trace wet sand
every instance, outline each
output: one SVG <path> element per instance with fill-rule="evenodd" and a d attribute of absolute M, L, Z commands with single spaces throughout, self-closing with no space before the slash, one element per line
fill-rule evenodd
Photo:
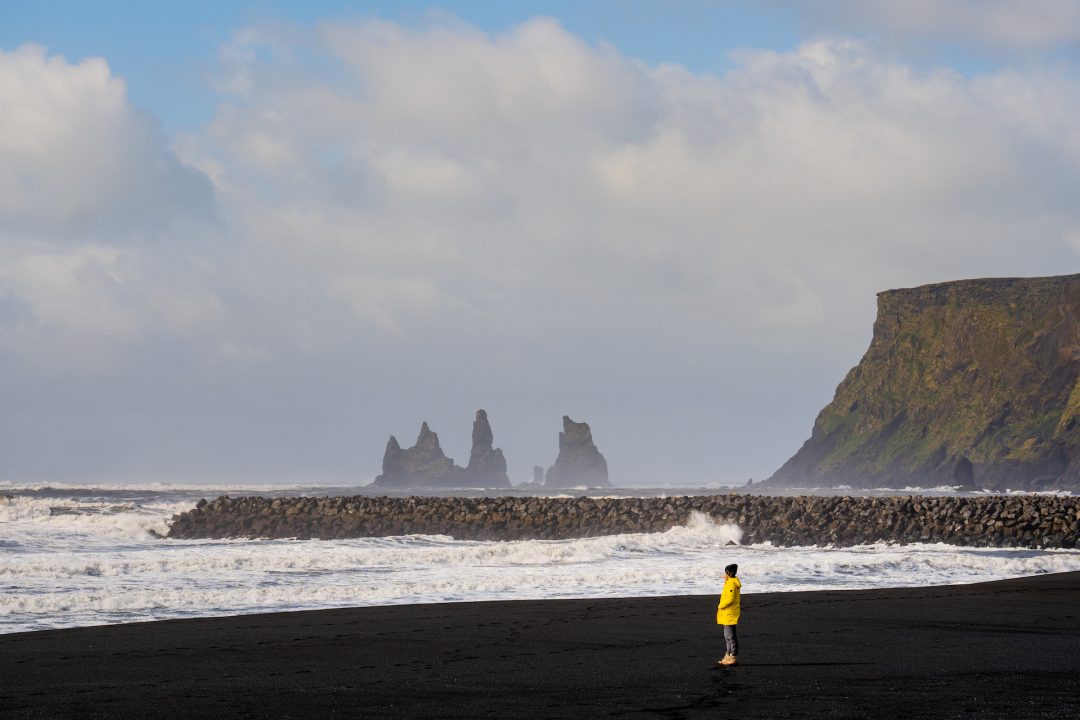
<path fill-rule="evenodd" d="M 874 718 L 1080 717 L 1080 572 L 981 584 L 894 590 L 754 594 L 743 596 L 740 666 L 719 669 L 715 663 L 723 653 L 722 633 L 714 623 L 715 596 L 436 604 L 237 616 L 0 635 L 0 718 L 189 718 L 193 717 L 328 718 L 580 718 L 603 717 L 700 718 Z"/>

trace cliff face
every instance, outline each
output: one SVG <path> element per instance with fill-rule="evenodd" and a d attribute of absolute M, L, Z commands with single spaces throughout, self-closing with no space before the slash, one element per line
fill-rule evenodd
<path fill-rule="evenodd" d="M 834 400 L 818 415 L 809 441 L 767 481 L 770 486 L 809 487 L 821 486 L 888 487 L 955 485 L 971 476 L 977 486 L 990 489 L 1080 488 L 1080 275 L 1043 278 L 966 280 L 879 293 L 873 340 L 864 357 L 839 385 Z"/>

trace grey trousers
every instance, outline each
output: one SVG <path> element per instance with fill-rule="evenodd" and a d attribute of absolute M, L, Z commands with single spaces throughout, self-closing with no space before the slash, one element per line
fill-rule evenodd
<path fill-rule="evenodd" d="M 723 629 L 726 646 L 726 653 L 736 657 L 738 653 L 737 625 L 722 625 Z"/>

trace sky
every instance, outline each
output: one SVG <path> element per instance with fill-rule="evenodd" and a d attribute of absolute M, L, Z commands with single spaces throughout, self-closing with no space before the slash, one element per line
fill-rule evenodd
<path fill-rule="evenodd" d="M 616 485 L 738 484 L 770 475 L 807 439 L 815 416 L 870 343 L 877 291 L 971 277 L 1076 273 L 1080 251 L 1080 3 L 1063 0 L 809 1 L 421 2 L 44 2 L 0 4 L 0 482 L 367 483 L 377 474 L 389 434 L 409 445 L 426 419 L 449 455 L 465 464 L 475 409 L 486 408 L 515 483 L 554 463 L 562 415 L 589 422 Z"/>

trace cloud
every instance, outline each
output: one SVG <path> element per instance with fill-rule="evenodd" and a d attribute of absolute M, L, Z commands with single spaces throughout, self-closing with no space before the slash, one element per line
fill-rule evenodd
<path fill-rule="evenodd" d="M 839 31 L 871 32 L 881 37 L 952 42 L 973 46 L 983 51 L 1028 52 L 1067 47 L 1075 48 L 1080 41 L 1080 6 L 1072 0 L 907 0 L 901 3 L 888 0 L 810 0 L 793 4 L 793 9 L 813 27 L 832 33 Z"/>
<path fill-rule="evenodd" d="M 736 416 L 732 438 L 755 428 L 756 440 L 719 449 L 726 466 L 714 469 L 699 452 L 684 470 L 688 477 L 717 472 L 729 478 L 768 472 L 801 440 L 816 410 L 864 347 L 878 290 L 962 277 L 1056 273 L 1075 268 L 1078 212 L 1067 190 L 1080 182 L 1080 147 L 1074 127 L 1080 84 L 1071 68 L 1027 68 L 969 78 L 945 68 L 919 70 L 879 54 L 868 44 L 842 40 L 811 41 L 788 53 L 745 51 L 726 75 L 696 74 L 676 65 L 649 66 L 604 45 L 590 45 L 550 20 L 539 19 L 494 36 L 451 22 L 412 28 L 374 21 L 323 25 L 300 46 L 317 60 L 301 63 L 282 37 L 245 34 L 242 51 L 225 53 L 240 83 L 226 84 L 221 109 L 205 132 L 186 139 L 184 158 L 214 176 L 234 228 L 291 269 L 283 281 L 305 311 L 281 310 L 283 334 L 298 332 L 306 352 L 335 354 L 348 347 L 375 349 L 367 360 L 393 387 L 417 386 L 419 398 L 403 391 L 398 411 L 419 419 L 438 401 L 465 405 L 489 393 L 504 399 L 524 436 L 523 416 L 577 407 L 623 442 L 612 455 L 626 458 L 636 481 L 655 475 L 662 461 L 649 456 L 651 418 L 687 414 L 663 442 L 685 458 L 700 439 L 686 427 L 724 428 Z M 542 458 L 529 439 L 510 457 Z M 520 385 L 540 383 L 543 397 L 530 396 Z M 426 358 L 394 364 L 415 351 Z"/>
<path fill-rule="evenodd" d="M 440 430 L 452 456 L 467 455 L 467 422 L 478 405 L 488 408 L 516 479 L 528 479 L 532 464 L 551 464 L 560 415 L 589 420 L 619 482 L 737 481 L 770 473 L 803 441 L 814 415 L 866 346 L 877 291 L 967 276 L 1055 274 L 1076 268 L 1080 212 L 1069 190 L 1080 185 L 1080 79 L 1069 66 L 1015 68 L 971 78 L 945 68 L 915 69 L 857 41 L 818 39 L 788 52 L 746 51 L 722 77 L 643 63 L 610 46 L 589 44 L 551 20 L 538 19 L 493 36 L 454 21 L 409 27 L 374 21 L 240 32 L 221 53 L 220 104 L 208 127 L 166 143 L 123 98 L 119 81 L 31 50 L 17 61 L 78 83 L 78 101 L 108 120 L 98 137 L 124 145 L 125 169 L 100 186 L 83 181 L 70 196 L 103 208 L 97 225 L 49 221 L 47 198 L 19 185 L 17 250 L 0 274 L 0 326 L 20 332 L 17 349 L 60 337 L 126 348 L 101 392 L 154 400 L 154 423 L 139 424 L 145 454 L 203 472 L 228 467 L 261 477 L 323 474 L 338 479 L 376 474 L 386 434 L 410 435 L 422 418 Z M 116 197 L 137 186 L 155 217 L 205 217 L 212 197 L 221 222 L 215 232 L 172 229 L 162 243 L 153 223 Z M 60 137 L 85 131 L 74 103 Z M 102 240 L 104 226 L 155 243 Z M 29 163 L 27 172 L 44 184 L 66 181 Z M 92 177 L 74 152 L 69 157 L 75 177 Z M 58 217 L 78 216 L 58 194 Z M 85 353 L 66 352 L 56 362 L 77 363 Z M 206 447 L 197 460 L 182 450 Z"/>
<path fill-rule="evenodd" d="M 118 236 L 162 228 L 178 219 L 213 214 L 213 189 L 203 176 L 177 162 L 154 119 L 128 103 L 124 82 L 112 75 L 104 60 L 92 57 L 74 65 L 59 56 L 48 57 L 43 47 L 26 45 L 12 52 L 0 51 L 0 94 L 6 99 L 0 109 L 0 228 L 61 240 L 93 234 L 115 240 Z"/>
<path fill-rule="evenodd" d="M 706 321 L 720 327 L 753 324 L 757 337 L 785 341 L 789 332 L 834 332 L 837 315 L 881 287 L 974 274 L 1038 269 L 1014 239 L 1040 225 L 1036 242 L 1048 257 L 1072 258 L 1061 238 L 1077 218 L 1064 188 L 1077 175 L 1077 77 L 1066 70 L 1008 71 L 971 80 L 946 69 L 917 71 L 851 41 L 815 41 L 788 53 L 744 52 L 738 68 L 722 77 L 693 74 L 677 66 L 649 67 L 606 46 L 591 46 L 550 20 L 539 19 L 493 37 L 456 24 L 408 28 L 376 21 L 322 26 L 312 41 L 323 60 L 304 68 L 272 38 L 275 55 L 251 50 L 252 34 L 241 37 L 247 52 L 229 51 L 230 71 L 246 78 L 242 91 L 225 95 L 221 110 L 203 136 L 189 139 L 186 158 L 215 177 L 239 228 L 320 279 L 329 299 L 345 302 L 359 319 L 396 332 L 482 316 L 496 303 L 532 320 L 545 311 L 585 304 L 602 314 L 651 320 L 675 315 L 688 333 Z"/>
<path fill-rule="evenodd" d="M 92 58 L 73 64 L 32 44 L 10 52 L 0 51 L 0 205 L 0 296 L 6 297 L 10 325 L 0 344 L 10 353 L 55 365 L 96 366 L 130 344 L 139 342 L 149 327 L 191 325 L 192 311 L 183 309 L 193 278 L 185 276 L 175 288 L 151 269 L 182 258 L 164 247 L 213 225 L 217 213 L 212 183 L 199 172 L 179 162 L 154 118 L 129 103 L 123 81 L 113 76 L 104 60 Z"/>
<path fill-rule="evenodd" d="M 42 248 L 37 252 L 29 252 L 21 248 L 12 254 L 6 247 L 0 274 L 0 282 L 31 311 L 33 325 L 65 340 L 79 340 L 85 335 L 93 335 L 100 339 L 116 341 L 130 340 L 136 331 L 138 308 L 123 302 L 120 290 L 128 279 L 131 269 L 125 266 L 122 255 L 116 249 L 104 246 L 84 246 L 72 251 Z M 78 342 L 70 346 L 57 348 L 61 357 L 71 357 L 68 353 L 82 349 Z M 13 345 L 14 337 L 8 337 L 6 344 Z"/>

